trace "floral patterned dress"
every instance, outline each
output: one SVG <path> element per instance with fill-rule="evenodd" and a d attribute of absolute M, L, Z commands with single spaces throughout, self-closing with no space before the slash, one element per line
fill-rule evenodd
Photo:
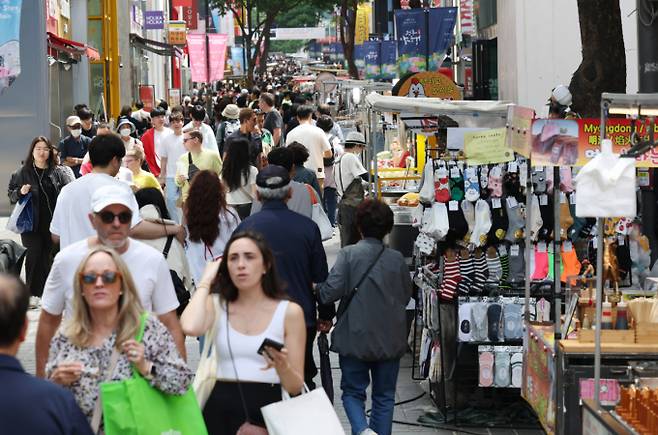
<path fill-rule="evenodd" d="M 100 346 L 80 347 L 73 344 L 66 335 L 59 331 L 51 342 L 48 362 L 46 366 L 46 373 L 49 378 L 59 363 L 65 362 L 78 361 L 83 364 L 82 374 L 79 380 L 67 387 L 73 394 L 77 403 L 91 423 L 95 403 L 99 394 L 99 387 L 101 382 L 126 380 L 133 376 L 131 365 L 124 353 L 120 353 L 117 363 L 111 376 L 107 373 L 116 339 L 116 332 L 107 338 Z M 155 377 L 148 382 L 155 388 L 165 393 L 181 395 L 185 393 L 191 385 L 194 374 L 180 355 L 169 331 L 154 315 L 148 315 L 146 322 L 142 342 L 145 348 L 145 358 L 153 363 L 155 370 Z"/>

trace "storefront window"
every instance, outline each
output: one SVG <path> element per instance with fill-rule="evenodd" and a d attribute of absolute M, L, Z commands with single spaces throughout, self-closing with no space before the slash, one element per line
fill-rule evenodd
<path fill-rule="evenodd" d="M 88 0 L 87 3 L 88 16 L 98 16 L 102 15 L 102 0 Z"/>

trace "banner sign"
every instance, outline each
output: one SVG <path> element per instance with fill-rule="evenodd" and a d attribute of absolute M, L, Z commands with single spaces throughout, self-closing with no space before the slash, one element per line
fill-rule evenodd
<path fill-rule="evenodd" d="M 360 45 L 367 41 L 369 33 L 370 26 L 369 21 L 372 9 L 369 4 L 362 3 L 357 6 L 355 29 L 355 45 Z"/>
<path fill-rule="evenodd" d="M 548 166 L 564 165 L 573 166 L 583 166 L 599 153 L 601 136 L 601 121 L 597 118 L 592 119 L 539 119 L 534 121 L 532 125 L 532 158 L 533 164 Z M 613 118 L 606 122 L 606 137 L 612 141 L 612 152 L 622 154 L 631 147 L 631 119 Z M 658 151 L 652 149 L 637 158 L 636 167 L 641 168 L 653 168 L 658 167 Z M 638 121 L 635 128 L 638 139 L 647 140 L 649 133 L 649 125 Z M 654 134 L 658 133 L 658 124 L 654 129 Z"/>
<path fill-rule="evenodd" d="M 187 40 L 188 52 L 191 69 L 191 77 L 193 82 L 208 82 L 207 66 L 206 59 L 206 34 L 187 34 Z"/>
<path fill-rule="evenodd" d="M 472 37 L 476 35 L 475 19 L 474 14 L 474 0 L 460 0 L 460 4 L 459 8 L 460 14 L 460 21 L 461 31 L 462 35 L 468 35 Z"/>
<path fill-rule="evenodd" d="M 398 53 L 398 65 L 400 76 L 410 72 L 426 71 L 427 33 L 425 19 L 425 13 L 423 9 L 412 9 L 408 10 L 395 10 L 395 24 Z"/>
<path fill-rule="evenodd" d="M 177 88 L 172 88 L 168 89 L 168 103 L 169 107 L 174 107 L 180 105 L 182 101 L 181 98 L 181 89 Z"/>
<path fill-rule="evenodd" d="M 155 105 L 155 85 L 139 85 L 139 99 L 143 102 L 145 111 L 150 113 L 154 109 Z"/>
<path fill-rule="evenodd" d="M 458 11 L 456 7 L 444 7 L 440 8 L 432 8 L 428 10 L 429 16 L 428 34 L 429 46 L 429 62 L 428 71 L 438 71 L 442 63 L 448 48 L 452 44 L 453 38 L 453 31 L 456 23 Z"/>
<path fill-rule="evenodd" d="M 186 23 L 188 29 L 195 30 L 197 29 L 198 14 L 197 7 L 197 2 L 192 0 L 192 6 L 185 6 L 182 8 L 183 12 L 183 18 Z"/>
<path fill-rule="evenodd" d="M 396 63 L 397 57 L 396 53 L 397 49 L 396 45 L 396 41 L 392 40 L 382 41 L 380 48 L 381 74 L 381 78 L 387 80 L 393 79 L 397 77 L 397 68 Z"/>
<path fill-rule="evenodd" d="M 149 30 L 159 30 L 164 29 L 164 16 L 163 11 L 153 10 L 155 11 L 145 11 L 144 16 L 144 29 Z"/>
<path fill-rule="evenodd" d="M 359 79 L 363 79 L 365 76 L 365 48 L 363 44 L 359 45 L 354 45 L 354 62 L 359 74 Z"/>
<path fill-rule="evenodd" d="M 210 76 L 209 81 L 223 80 L 225 67 L 227 42 L 228 40 L 228 35 L 224 34 L 208 34 L 208 44 L 210 68 Z"/>
<path fill-rule="evenodd" d="M 1 7 L 0 20 L 0 93 L 1 95 L 16 79 L 21 74 L 20 51 L 20 21 L 22 5 L 22 0 L 4 0 L 0 2 Z"/>
<path fill-rule="evenodd" d="M 168 40 L 169 44 L 176 45 L 186 45 L 186 25 L 185 21 L 179 20 L 174 21 L 168 21 Z"/>
<path fill-rule="evenodd" d="M 380 41 L 368 41 L 363 44 L 365 55 L 365 79 L 378 79 L 381 73 L 380 60 Z"/>
<path fill-rule="evenodd" d="M 298 27 L 296 28 L 276 28 L 274 31 L 276 36 L 271 38 L 271 40 L 296 40 L 319 39 L 326 38 L 326 29 L 323 27 Z"/>
<path fill-rule="evenodd" d="M 462 100 L 461 89 L 448 77 L 443 74 L 436 72 L 418 72 L 420 73 L 410 74 L 398 82 L 392 90 L 393 95 L 417 98 L 429 97 L 453 100 Z"/>
<path fill-rule="evenodd" d="M 236 47 L 231 47 L 231 64 L 233 72 L 233 75 L 237 76 L 241 76 L 245 74 L 245 70 L 244 65 L 245 61 L 244 54 L 244 49 L 240 45 Z"/>
<path fill-rule="evenodd" d="M 508 128 L 507 137 L 507 146 L 511 148 L 517 153 L 529 158 L 532 141 L 532 137 L 531 132 L 533 119 L 535 114 L 534 109 L 511 104 L 508 108 L 507 124 Z"/>
<path fill-rule="evenodd" d="M 514 160 L 514 154 L 512 150 L 505 145 L 506 128 L 502 128 L 494 129 L 478 132 L 468 132 L 464 133 L 464 147 L 467 159 L 468 165 L 480 165 L 494 163 L 502 163 Z"/>

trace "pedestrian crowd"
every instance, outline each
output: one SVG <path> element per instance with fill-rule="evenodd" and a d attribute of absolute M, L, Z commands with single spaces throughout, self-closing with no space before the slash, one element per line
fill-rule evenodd
<path fill-rule="evenodd" d="M 212 91 L 204 85 L 184 97 L 182 106 L 170 107 L 164 102 L 148 111 L 141 102 L 123 107 L 115 127 L 96 121 L 87 106 L 79 104 L 65 122 L 69 134 L 57 144 L 39 135 L 27 147 L 27 156 L 9 180 L 8 195 L 20 220 L 30 213 L 31 225 L 19 234 L 26 253 L 25 283 L 13 275 L 0 274 L 0 417 L 3 433 L 42 434 L 116 433 L 119 426 L 146 425 L 151 412 L 156 425 L 180 420 L 188 433 L 233 434 L 267 433 L 263 407 L 282 401 L 282 394 L 303 397 L 306 390 L 315 391 L 318 369 L 312 351 L 318 335 L 331 333 L 331 349 L 340 355 L 342 402 L 354 434 L 391 434 L 399 361 L 407 349 L 405 308 L 413 291 L 403 254 L 386 247 L 383 240 L 393 227 L 393 213 L 385 203 L 367 197 L 369 173 L 361 160 L 366 140 L 357 130 L 344 135 L 329 104 L 311 105 L 309 97 L 289 90 L 287 83 L 265 79 L 250 91 L 228 82 Z M 36 378 L 26 374 L 15 356 L 26 337 L 28 308 L 40 307 L 35 346 Z M 213 386 L 201 400 L 200 395 L 201 364 L 196 374 L 187 363 L 185 338 L 199 336 L 199 350 L 212 365 Z M 342 248 L 334 266 L 329 270 L 323 241 L 330 237 L 337 226 Z M 366 390 L 372 381 L 372 413 L 365 415 Z M 143 418 L 128 419 L 130 407 L 143 410 Z M 143 400 L 127 400 L 139 390 Z"/>

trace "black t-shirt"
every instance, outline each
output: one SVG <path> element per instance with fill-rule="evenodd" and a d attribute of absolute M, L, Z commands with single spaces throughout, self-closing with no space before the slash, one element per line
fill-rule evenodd
<path fill-rule="evenodd" d="M 228 152 L 227 146 L 229 146 L 232 138 L 246 138 L 249 142 L 249 151 L 250 163 L 254 166 L 256 166 L 257 160 L 259 155 L 263 150 L 262 146 L 261 137 L 257 135 L 257 137 L 252 134 L 243 134 L 239 129 L 227 137 L 224 146 L 224 153 Z"/>
<path fill-rule="evenodd" d="M 263 123 L 263 127 L 269 131 L 274 135 L 274 130 L 278 128 L 282 128 L 283 124 L 283 120 L 281 115 L 277 110 L 273 108 L 270 112 L 268 112 Z"/>

